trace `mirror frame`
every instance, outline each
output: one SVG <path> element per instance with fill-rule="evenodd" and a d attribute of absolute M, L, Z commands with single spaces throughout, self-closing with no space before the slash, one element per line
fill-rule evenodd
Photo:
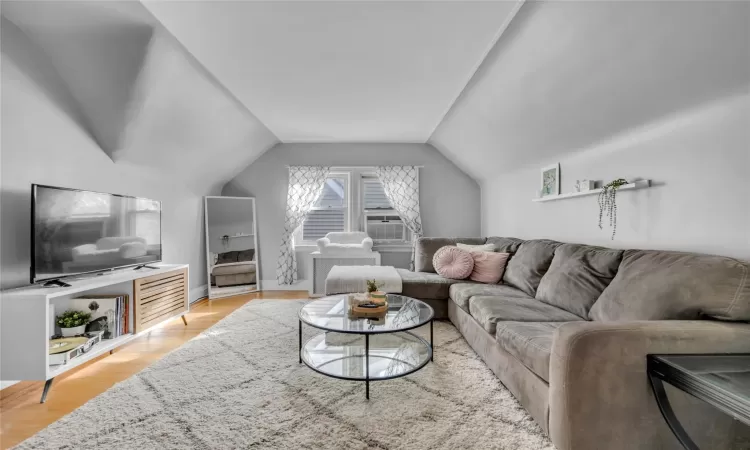
<path fill-rule="evenodd" d="M 227 298 L 238 295 L 244 295 L 249 293 L 262 291 L 262 281 L 260 263 L 260 250 L 258 245 L 257 224 L 256 202 L 254 197 L 220 196 L 204 196 L 204 203 L 205 243 L 205 251 L 207 278 L 207 292 L 209 300 Z M 210 199 L 235 199 L 250 200 L 252 205 L 253 225 L 252 231 L 255 249 L 256 273 L 256 289 L 250 290 L 237 294 L 222 296 L 211 296 L 211 275 L 213 263 L 210 257 L 210 245 L 209 224 L 208 203 Z"/>

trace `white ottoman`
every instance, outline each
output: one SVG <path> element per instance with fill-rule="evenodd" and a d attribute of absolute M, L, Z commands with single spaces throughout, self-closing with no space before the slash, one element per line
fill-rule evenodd
<path fill-rule="evenodd" d="M 401 293 L 402 289 L 402 281 L 400 276 L 395 268 L 391 266 L 371 266 L 367 265 L 359 266 L 340 266 L 336 265 L 331 268 L 325 281 L 325 295 L 331 295 L 345 293 L 366 292 L 366 281 L 375 279 L 379 284 L 381 291 L 388 293 Z"/>

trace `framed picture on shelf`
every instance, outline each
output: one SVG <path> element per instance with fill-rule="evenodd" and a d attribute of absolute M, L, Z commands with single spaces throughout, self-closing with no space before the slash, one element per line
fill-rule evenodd
<path fill-rule="evenodd" d="M 541 169 L 541 180 L 540 197 L 544 197 L 558 195 L 560 194 L 560 164 L 557 163 Z"/>

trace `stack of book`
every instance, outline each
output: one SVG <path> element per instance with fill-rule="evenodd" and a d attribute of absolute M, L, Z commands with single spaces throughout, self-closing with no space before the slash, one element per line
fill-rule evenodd
<path fill-rule="evenodd" d="M 99 322 L 101 330 L 105 331 L 104 335 L 104 339 L 112 339 L 130 333 L 130 307 L 129 296 L 126 294 L 102 294 L 100 295 L 92 295 L 71 299 L 71 304 L 69 308 L 89 312 L 92 314 L 90 324 L 93 322 Z"/>

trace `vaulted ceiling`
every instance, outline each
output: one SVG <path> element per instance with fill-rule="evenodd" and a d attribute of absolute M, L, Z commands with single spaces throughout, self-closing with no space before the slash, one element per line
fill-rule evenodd
<path fill-rule="evenodd" d="M 2 13 L 42 48 L 79 105 L 86 127 L 110 158 L 201 178 L 209 185 L 226 181 L 276 142 L 429 142 L 479 181 L 516 167 L 553 161 L 562 153 L 578 151 L 616 134 L 683 109 L 750 88 L 750 2 L 701 2 L 417 1 L 299 1 L 148 1 L 142 2 L 2 2 Z"/>
<path fill-rule="evenodd" d="M 207 2 L 145 1 L 145 5 L 185 47 L 284 142 L 355 142 L 425 142 L 455 100 L 495 41 L 505 21 L 513 13 L 518 2 L 357 2 L 257 2 L 249 1 Z"/>

